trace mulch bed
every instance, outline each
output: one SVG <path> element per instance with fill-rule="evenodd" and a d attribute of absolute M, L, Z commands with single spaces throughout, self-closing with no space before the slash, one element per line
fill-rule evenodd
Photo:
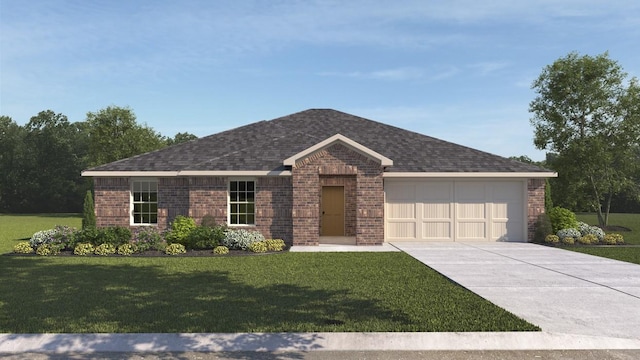
<path fill-rule="evenodd" d="M 213 250 L 187 250 L 186 254 L 170 255 L 163 252 L 154 250 L 147 251 L 140 253 L 135 253 L 129 256 L 115 254 L 103 256 L 104 255 L 96 255 L 92 254 L 83 256 L 79 255 L 74 255 L 72 251 L 65 250 L 56 255 L 50 255 L 48 256 L 66 257 L 70 256 L 79 257 L 207 257 L 252 256 L 268 255 L 287 252 L 288 248 L 279 252 L 274 252 L 256 253 L 248 251 L 238 250 L 230 250 L 228 254 L 221 255 L 213 253 Z M 1 255 L 8 256 L 17 256 L 25 257 L 41 256 L 34 253 L 28 254 L 15 253 L 11 252 L 3 254 Z"/>

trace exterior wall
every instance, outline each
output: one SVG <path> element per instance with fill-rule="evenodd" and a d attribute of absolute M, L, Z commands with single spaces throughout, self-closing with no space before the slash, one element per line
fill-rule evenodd
<path fill-rule="evenodd" d="M 527 238 L 529 242 L 533 241 L 535 230 L 535 224 L 539 215 L 545 213 L 545 179 L 528 179 L 527 184 L 528 213 L 527 216 L 528 223 L 527 232 Z"/>
<path fill-rule="evenodd" d="M 94 181 L 94 202 L 96 217 L 96 223 L 97 227 L 117 226 L 129 227 L 130 223 L 129 209 L 130 207 L 130 184 L 128 178 L 96 178 Z"/>
<path fill-rule="evenodd" d="M 292 245 L 293 234 L 292 205 L 292 179 L 289 177 L 259 177 L 256 183 L 256 227 L 266 238 L 283 239 L 289 246 Z"/>
<path fill-rule="evenodd" d="M 217 224 L 227 224 L 227 200 L 228 178 L 224 177 L 193 177 L 188 179 L 188 190 L 187 194 L 188 200 L 188 216 L 192 217 L 199 225 L 204 215 L 212 215 Z"/>
<path fill-rule="evenodd" d="M 319 151 L 297 162 L 292 170 L 293 188 L 293 245 L 315 245 L 319 244 L 320 222 L 320 197 L 322 185 L 343 181 L 347 184 L 348 180 L 337 180 L 343 178 L 355 178 L 356 193 L 355 232 L 357 245 L 367 245 L 382 244 L 384 240 L 384 197 L 382 173 L 383 169 L 381 165 L 354 151 L 341 144 L 335 144 L 327 148 Z M 345 186 L 345 202 L 353 200 L 353 196 L 349 194 L 350 200 L 347 200 L 347 190 L 354 188 Z"/>
<path fill-rule="evenodd" d="M 188 201 L 189 187 L 188 179 L 184 178 L 158 178 L 158 228 L 163 229 L 167 228 L 176 216 L 180 215 L 187 216 L 189 205 Z"/>

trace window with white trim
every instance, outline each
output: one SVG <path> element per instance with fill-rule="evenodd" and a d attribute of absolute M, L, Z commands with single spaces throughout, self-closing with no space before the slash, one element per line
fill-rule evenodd
<path fill-rule="evenodd" d="M 132 201 L 131 224 L 157 224 L 158 214 L 158 184 L 157 180 L 133 180 L 132 185 Z"/>
<path fill-rule="evenodd" d="M 228 223 L 230 225 L 255 225 L 255 181 L 251 180 L 233 180 L 229 182 Z"/>

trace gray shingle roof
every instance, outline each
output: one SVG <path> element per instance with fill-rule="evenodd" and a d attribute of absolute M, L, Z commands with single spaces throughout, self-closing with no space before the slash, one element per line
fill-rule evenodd
<path fill-rule="evenodd" d="M 393 160 L 393 166 L 387 169 L 388 172 L 547 172 L 548 170 L 427 136 L 331 109 L 311 109 L 268 121 L 261 121 L 163 149 L 92 168 L 91 171 L 176 171 L 199 170 L 238 171 L 267 171 L 283 169 L 282 161 L 336 134 L 341 134 L 360 144 Z"/>

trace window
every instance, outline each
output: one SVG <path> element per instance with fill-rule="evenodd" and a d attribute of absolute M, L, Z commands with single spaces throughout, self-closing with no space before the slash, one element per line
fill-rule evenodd
<path fill-rule="evenodd" d="M 157 224 L 158 206 L 158 184 L 156 180 L 134 180 L 132 186 L 132 224 Z"/>
<path fill-rule="evenodd" d="M 237 180 L 239 181 L 230 181 L 229 190 L 229 225 L 251 225 L 255 224 L 255 182 L 253 181 Z"/>

